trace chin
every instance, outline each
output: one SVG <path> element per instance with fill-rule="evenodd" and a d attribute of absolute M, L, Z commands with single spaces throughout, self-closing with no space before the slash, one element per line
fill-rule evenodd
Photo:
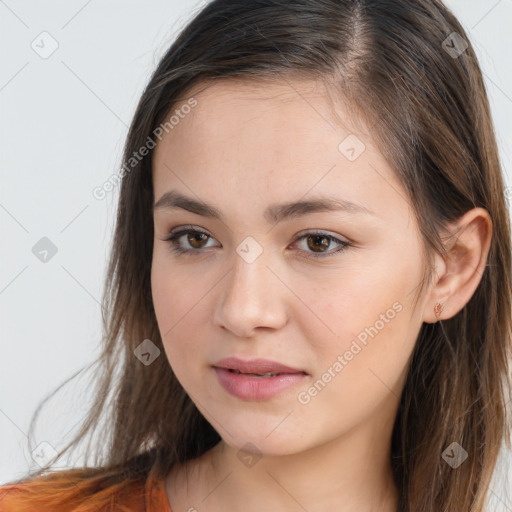
<path fill-rule="evenodd" d="M 275 421 L 270 422 L 266 421 L 256 425 L 255 422 L 245 420 L 243 428 L 239 428 L 235 425 L 225 425 L 232 436 L 227 435 L 225 430 L 221 435 L 224 442 L 237 452 L 240 458 L 243 454 L 238 452 L 243 452 L 258 457 L 264 456 L 267 457 L 291 455 L 307 449 L 306 440 L 304 438 L 304 433 L 299 433 L 295 436 L 288 430 L 276 428 L 276 425 L 280 423 Z"/>

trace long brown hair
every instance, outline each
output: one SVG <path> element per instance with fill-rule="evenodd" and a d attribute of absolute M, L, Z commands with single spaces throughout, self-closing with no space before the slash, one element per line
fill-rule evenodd
<path fill-rule="evenodd" d="M 448 511 L 483 512 L 503 440 L 510 449 L 510 425 L 506 411 L 511 386 L 510 359 L 512 336 L 512 277 L 510 220 L 489 104 L 479 65 L 469 38 L 455 16 L 438 0 L 215 0 L 204 7 L 184 29 L 160 61 L 142 95 L 133 118 L 125 146 L 119 204 L 104 293 L 104 343 L 95 378 L 95 401 L 75 438 L 57 454 L 56 460 L 91 434 L 83 460 L 89 460 L 93 444 L 93 467 L 81 470 L 84 481 L 95 482 L 94 489 L 145 477 L 152 466 L 162 478 L 174 464 L 199 456 L 219 442 L 220 437 L 195 406 L 177 380 L 164 356 L 145 366 L 133 352 L 147 338 L 164 352 L 153 308 L 150 281 L 153 241 L 152 151 L 135 163 L 129 159 L 145 145 L 194 85 L 213 84 L 216 79 L 291 80 L 295 77 L 323 79 L 335 96 L 347 100 L 371 128 L 371 134 L 406 189 L 420 227 L 429 262 L 435 252 L 446 255 L 440 233 L 443 227 L 476 206 L 488 210 L 494 229 L 485 272 L 470 302 L 454 317 L 432 324 L 423 324 L 414 350 L 393 431 L 391 464 L 399 494 L 399 510 L 419 512 Z M 456 441 L 470 456 L 455 470 L 441 456 Z M 93 433 L 99 432 L 100 438 L 92 443 Z M 45 469 L 30 474 L 39 477 Z"/>

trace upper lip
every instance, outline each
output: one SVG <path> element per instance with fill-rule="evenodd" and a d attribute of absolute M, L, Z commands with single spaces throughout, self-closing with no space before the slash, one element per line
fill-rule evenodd
<path fill-rule="evenodd" d="M 218 361 L 213 365 L 214 367 L 237 370 L 243 373 L 307 373 L 300 369 L 290 367 L 274 361 L 263 359 L 254 359 L 245 361 L 235 357 L 227 357 L 229 358 L 224 358 Z"/>

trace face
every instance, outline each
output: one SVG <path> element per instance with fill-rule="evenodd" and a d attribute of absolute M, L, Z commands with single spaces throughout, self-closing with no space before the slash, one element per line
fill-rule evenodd
<path fill-rule="evenodd" d="M 155 311 L 168 362 L 184 389 L 226 443 L 239 449 L 252 442 L 263 454 L 278 455 L 300 452 L 338 438 L 354 428 L 394 417 L 410 356 L 422 323 L 423 298 L 413 304 L 423 271 L 422 246 L 420 234 L 404 190 L 366 132 L 349 118 L 351 108 L 339 104 L 335 120 L 325 89 L 319 83 L 295 81 L 263 86 L 244 81 L 225 80 L 199 92 L 191 90 L 193 108 L 182 108 L 178 123 L 158 142 L 153 159 L 154 202 L 162 205 L 154 210 L 154 245 L 151 280 Z M 274 377 L 241 376 L 213 368 L 222 358 L 235 357 L 245 361 L 265 359 L 291 367 L 296 372 Z M 332 210 L 313 207 L 316 200 L 346 205 Z M 192 202 L 204 202 L 214 208 L 216 215 L 209 209 L 192 208 Z M 297 201 L 310 204 L 281 209 L 277 207 Z M 174 200 L 162 201 L 167 192 L 173 192 Z M 191 200 L 177 205 L 178 194 Z"/>

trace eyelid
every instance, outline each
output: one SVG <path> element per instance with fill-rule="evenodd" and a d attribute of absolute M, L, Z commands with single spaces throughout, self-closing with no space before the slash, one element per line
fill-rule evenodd
<path fill-rule="evenodd" d="M 201 233 L 207 236 L 212 239 L 216 239 L 207 231 L 202 229 L 197 226 L 193 225 L 181 225 L 172 229 L 168 234 L 167 240 L 176 235 L 183 235 L 189 232 L 196 232 Z"/>
<path fill-rule="evenodd" d="M 205 230 L 204 230 L 198 226 L 194 225 L 179 225 L 169 231 L 169 235 L 172 235 L 179 232 L 187 230 L 187 229 L 193 231 L 198 231 L 208 235 L 208 236 L 212 236 Z"/>
<path fill-rule="evenodd" d="M 310 229 L 306 229 L 299 232 L 295 235 L 295 239 L 297 239 L 307 235 L 322 235 L 327 236 L 338 239 L 341 242 L 352 243 L 348 238 L 333 232 L 327 230 L 323 230 L 314 228 Z"/>
<path fill-rule="evenodd" d="M 328 231 L 317 229 L 311 228 L 313 229 L 306 229 L 299 232 L 295 235 L 295 240 L 303 236 L 308 235 L 320 235 L 331 236 L 334 238 L 343 238 L 343 240 L 339 240 L 349 243 L 352 242 L 344 236 Z M 181 225 L 174 228 L 169 231 L 168 235 L 171 236 L 175 234 L 187 231 L 187 230 L 200 232 L 208 236 L 213 239 L 214 237 L 207 231 L 195 225 Z"/>
<path fill-rule="evenodd" d="M 336 243 L 340 246 L 336 249 L 318 253 L 302 250 L 298 251 L 304 253 L 303 258 L 317 260 L 326 259 L 344 251 L 355 244 L 351 241 L 337 234 L 332 234 L 323 230 L 315 229 L 306 229 L 296 234 L 291 245 L 295 245 L 308 236 L 323 236 L 327 238 L 332 242 Z M 208 238 L 215 240 L 206 230 L 193 225 L 180 225 L 170 231 L 167 237 L 163 241 L 169 242 L 171 246 L 171 250 L 179 255 L 183 255 L 200 256 L 206 253 L 206 249 L 183 249 L 177 242 L 178 239 L 190 232 L 205 234 Z"/>

